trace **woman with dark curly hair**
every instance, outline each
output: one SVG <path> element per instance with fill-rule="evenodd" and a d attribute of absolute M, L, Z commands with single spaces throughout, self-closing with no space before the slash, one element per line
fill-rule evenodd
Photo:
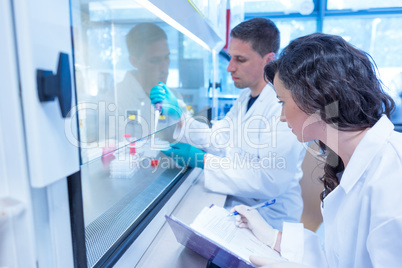
<path fill-rule="evenodd" d="M 248 228 L 262 241 L 276 239 L 275 249 L 290 261 L 307 264 L 316 267 L 400 267 L 402 262 L 402 196 L 400 192 L 402 188 L 402 134 L 395 132 L 394 127 L 389 118 L 394 108 L 394 101 L 383 91 L 382 84 L 376 74 L 376 66 L 368 54 L 354 47 L 338 36 L 316 33 L 293 40 L 283 51 L 277 60 L 269 63 L 265 68 L 266 78 L 272 82 L 282 107 L 282 121 L 286 121 L 300 142 L 318 140 L 325 159 L 324 175 L 321 179 L 324 189 L 321 196 L 325 235 L 325 245 L 323 249 L 314 233 L 302 229 L 302 224 L 284 223 L 283 232 L 274 231 L 267 223 L 263 221 L 256 210 L 250 210 L 245 206 L 238 206 L 233 209 L 239 212 L 237 220 L 238 226 Z M 261 266 L 270 262 L 264 258 L 250 257 L 254 263 Z"/>

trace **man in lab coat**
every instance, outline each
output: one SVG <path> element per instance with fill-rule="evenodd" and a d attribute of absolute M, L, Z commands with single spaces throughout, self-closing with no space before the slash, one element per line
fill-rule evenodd
<path fill-rule="evenodd" d="M 167 36 L 163 29 L 152 23 L 140 23 L 131 29 L 126 36 L 126 42 L 129 53 L 129 60 L 131 64 L 135 69 L 127 71 L 123 80 L 118 83 L 116 87 L 116 101 L 117 111 L 119 118 L 117 118 L 119 127 L 118 134 L 120 140 L 126 132 L 132 136 L 138 138 L 144 137 L 154 132 L 155 128 L 154 116 L 155 112 L 154 106 L 150 104 L 150 90 L 160 82 L 166 83 L 168 78 L 170 59 L 170 52 L 167 40 Z M 173 117 L 161 117 L 158 121 L 157 129 L 162 129 L 175 123 Z M 185 106 L 178 93 L 174 92 L 183 110 Z M 172 134 L 163 133 L 167 136 L 172 136 Z M 109 98 L 114 100 L 114 95 Z"/>
<path fill-rule="evenodd" d="M 242 22 L 231 31 L 228 52 L 231 57 L 227 70 L 231 75 L 236 87 L 243 90 L 233 107 L 223 119 L 215 123 L 211 128 L 187 115 L 180 114 L 180 109 L 175 108 L 177 104 L 168 88 L 154 87 L 151 91 L 151 103 L 162 102 L 164 112 L 168 114 L 179 114 L 182 120 L 178 125 L 175 132 L 175 137 L 182 142 L 173 145 L 171 150 L 165 152 L 180 164 L 203 168 L 205 176 L 205 187 L 210 190 L 228 195 L 225 205 L 228 209 L 238 204 L 256 205 L 264 201 L 275 199 L 275 204 L 259 210 L 266 220 L 281 231 L 283 221 L 299 222 L 303 207 L 299 182 L 302 176 L 301 164 L 305 153 L 303 144 L 299 143 L 286 124 L 280 122 L 281 110 L 281 105 L 271 84 L 266 82 L 264 78 L 264 68 L 267 63 L 275 58 L 280 44 L 280 33 L 274 23 L 267 19 L 255 18 L 250 20 Z"/>

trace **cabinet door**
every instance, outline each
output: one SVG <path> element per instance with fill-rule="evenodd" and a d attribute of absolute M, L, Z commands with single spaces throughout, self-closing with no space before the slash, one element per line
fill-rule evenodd
<path fill-rule="evenodd" d="M 29 173 L 32 187 L 44 187 L 79 170 L 79 157 L 77 137 L 77 124 L 74 114 L 69 117 L 62 117 L 61 106 L 66 113 L 75 103 L 75 95 L 71 85 L 74 85 L 72 75 L 72 46 L 70 28 L 69 0 L 14 0 L 15 24 L 20 83 L 25 129 Z M 46 101 L 40 101 L 38 91 L 38 84 L 46 84 L 47 91 L 65 90 L 62 94 L 56 92 L 58 96 L 63 95 L 65 101 L 62 107 L 59 102 L 60 97 L 50 98 Z M 54 75 L 63 73 L 61 80 L 45 78 L 38 78 L 38 70 L 42 70 L 42 75 Z M 64 53 L 62 69 L 58 68 L 60 53 Z"/>

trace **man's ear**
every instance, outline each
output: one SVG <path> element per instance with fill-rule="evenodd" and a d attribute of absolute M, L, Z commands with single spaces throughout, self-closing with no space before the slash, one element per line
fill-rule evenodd
<path fill-rule="evenodd" d="M 137 68 L 138 68 L 138 58 L 132 55 L 129 56 L 129 60 L 131 64 L 131 65 Z"/>
<path fill-rule="evenodd" d="M 273 52 L 271 52 L 265 55 L 266 59 L 266 64 L 271 61 L 276 59 L 276 54 Z"/>

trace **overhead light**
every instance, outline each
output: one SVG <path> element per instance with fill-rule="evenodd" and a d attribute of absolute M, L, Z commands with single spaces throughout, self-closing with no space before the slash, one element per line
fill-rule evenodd
<path fill-rule="evenodd" d="M 160 18 L 168 24 L 176 29 L 206 49 L 210 51 L 211 51 L 211 48 L 202 40 L 187 29 L 156 6 L 147 0 L 141 0 L 137 2 L 142 5 L 145 8 Z"/>

